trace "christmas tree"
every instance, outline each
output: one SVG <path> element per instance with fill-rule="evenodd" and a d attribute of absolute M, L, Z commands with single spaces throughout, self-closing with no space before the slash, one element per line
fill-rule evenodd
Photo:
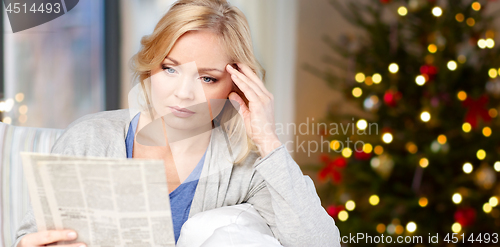
<path fill-rule="evenodd" d="M 497 246 L 500 242 L 500 186 L 498 182 L 500 169 L 500 120 L 498 114 L 500 99 L 500 51 L 495 44 L 497 34 L 492 24 L 497 13 L 487 14 L 489 1 L 447 0 L 443 1 L 421 0 L 395 0 L 349 1 L 345 6 L 332 0 L 335 11 L 361 30 L 359 37 L 325 38 L 334 53 L 342 56 L 344 60 L 328 59 L 329 63 L 345 72 L 341 74 L 309 68 L 313 72 L 322 76 L 328 84 L 344 93 L 345 98 L 367 113 L 369 117 L 361 118 L 355 114 L 340 115 L 333 106 L 323 121 L 322 136 L 330 141 L 330 149 L 322 154 L 318 167 L 318 192 L 327 211 L 335 219 L 343 237 L 360 233 L 372 236 L 392 236 L 392 245 L 415 246 L 415 239 L 408 243 L 395 243 L 398 236 L 406 237 L 423 236 L 419 246 L 447 246 L 452 243 L 462 246 Z M 359 241 L 356 246 L 373 246 L 376 239 Z M 438 235 L 438 243 L 431 245 L 429 237 Z M 356 128 L 346 130 L 350 125 Z"/>

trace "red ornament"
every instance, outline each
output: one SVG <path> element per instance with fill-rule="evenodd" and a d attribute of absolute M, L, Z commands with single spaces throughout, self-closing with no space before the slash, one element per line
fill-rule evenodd
<path fill-rule="evenodd" d="M 433 80 L 438 72 L 438 68 L 432 65 L 422 65 L 420 68 L 420 72 L 425 78 L 426 76 L 426 81 L 428 81 Z"/>
<path fill-rule="evenodd" d="M 394 90 L 390 89 L 386 91 L 384 95 L 384 101 L 386 104 L 387 105 L 391 107 L 395 107 L 396 106 L 398 101 L 402 98 L 402 96 L 401 92 Z"/>
<path fill-rule="evenodd" d="M 380 0 L 381 3 L 386 4 L 392 1 L 390 0 Z"/>
<path fill-rule="evenodd" d="M 342 180 L 342 175 L 339 170 L 340 168 L 344 168 L 347 164 L 347 160 L 346 159 L 342 157 L 338 157 L 332 160 L 326 154 L 322 154 L 320 158 L 323 164 L 324 163 L 325 163 L 325 167 L 320 170 L 318 174 L 318 178 L 322 181 L 325 181 L 329 176 L 332 178 L 333 182 L 337 184 L 341 182 Z"/>
<path fill-rule="evenodd" d="M 473 224 L 476 218 L 476 212 L 473 208 L 467 207 L 468 208 L 463 208 L 459 209 L 455 212 L 454 217 L 455 221 L 457 222 L 463 227 L 469 226 Z"/>
<path fill-rule="evenodd" d="M 371 158 L 371 154 L 369 153 L 364 152 L 363 150 L 359 151 L 356 150 L 354 153 L 354 157 L 359 160 L 367 160 Z"/>
<path fill-rule="evenodd" d="M 492 119 L 488 112 L 487 105 L 488 100 L 488 96 L 484 95 L 482 95 L 477 99 L 473 99 L 469 97 L 467 97 L 467 99 L 463 101 L 463 107 L 468 108 L 469 108 L 466 114 L 465 118 L 465 122 L 467 122 L 474 128 L 478 126 L 478 118 L 482 118 L 484 121 L 488 122 Z"/>
<path fill-rule="evenodd" d="M 326 210 L 329 215 L 334 218 L 338 218 L 338 214 L 343 210 L 345 210 L 345 207 L 342 205 L 334 206 L 336 205 L 329 205 Z"/>

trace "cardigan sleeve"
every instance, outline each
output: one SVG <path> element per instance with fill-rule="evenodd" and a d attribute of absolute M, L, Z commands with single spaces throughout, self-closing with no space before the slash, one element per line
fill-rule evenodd
<path fill-rule="evenodd" d="M 267 222 L 276 238 L 280 241 L 282 245 L 289 247 L 300 246 L 329 246 L 340 247 L 340 233 L 333 218 L 327 214 L 326 210 L 321 205 L 320 199 L 317 194 L 313 182 L 310 177 L 304 175 L 297 164 L 289 154 L 284 145 L 282 145 L 274 150 L 265 157 L 259 157 L 255 162 L 253 167 L 263 180 L 254 187 L 252 195 L 248 198 L 247 202 L 251 203 Z"/>
<path fill-rule="evenodd" d="M 18 229 L 16 233 L 16 240 L 12 247 L 16 247 L 24 236 L 27 234 L 37 232 L 37 227 L 36 222 L 31 204 L 31 201 L 29 204 L 28 210 L 25 214 L 19 228 Z"/>

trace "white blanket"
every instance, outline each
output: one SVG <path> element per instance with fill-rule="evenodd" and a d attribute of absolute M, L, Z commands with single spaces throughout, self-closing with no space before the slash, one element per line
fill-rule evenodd
<path fill-rule="evenodd" d="M 277 247 L 281 246 L 279 242 L 274 237 L 269 227 L 264 220 L 251 204 L 246 203 L 232 206 L 227 206 L 199 213 L 188 219 L 183 226 L 177 243 L 177 247 L 253 247 L 261 246 L 272 247 Z"/>

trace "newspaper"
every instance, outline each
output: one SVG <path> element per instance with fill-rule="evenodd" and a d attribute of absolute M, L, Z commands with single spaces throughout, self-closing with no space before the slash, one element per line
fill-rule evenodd
<path fill-rule="evenodd" d="M 72 229 L 78 232 L 78 238 L 72 241 L 58 242 L 57 246 L 78 242 L 83 242 L 90 246 L 102 247 L 107 246 L 175 246 L 169 198 L 164 164 L 162 160 L 122 159 L 91 157 L 82 157 L 22 152 L 23 168 L 28 184 L 31 202 L 37 225 L 38 231 L 59 229 Z"/>

